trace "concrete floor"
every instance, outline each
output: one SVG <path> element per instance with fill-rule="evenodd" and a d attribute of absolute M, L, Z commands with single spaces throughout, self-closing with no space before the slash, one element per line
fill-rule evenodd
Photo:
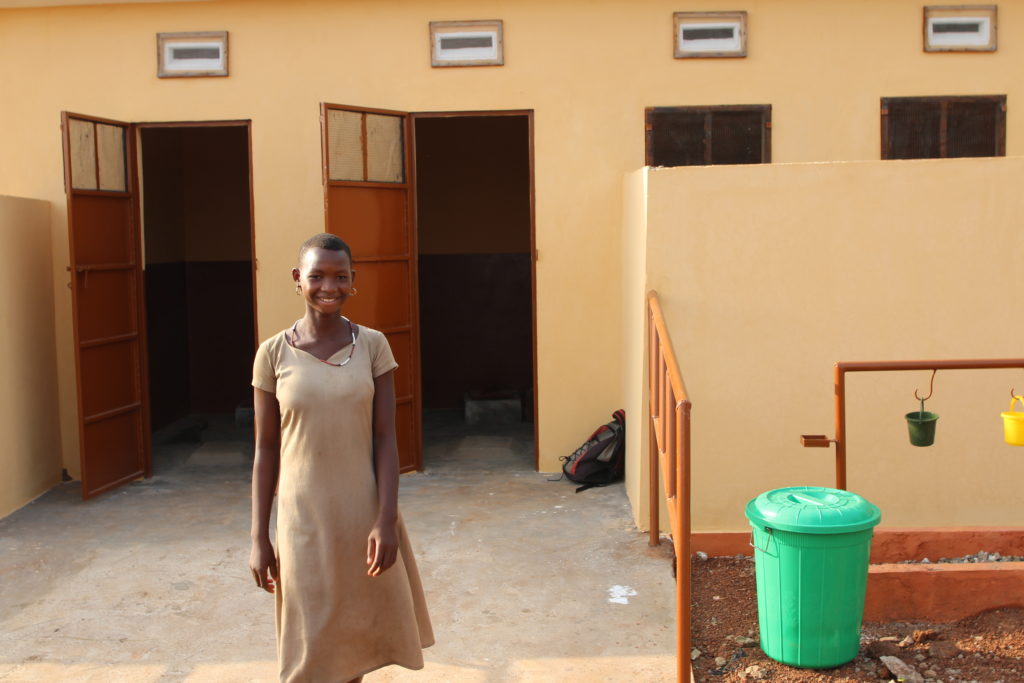
<path fill-rule="evenodd" d="M 276 675 L 272 597 L 256 589 L 248 572 L 249 488 L 252 446 L 246 435 L 222 419 L 199 434 L 194 430 L 154 450 L 154 476 L 83 504 L 77 482 L 60 486 L 0 522 L 0 681 L 274 681 Z M 425 473 L 402 476 L 401 502 L 427 593 L 438 644 L 425 651 L 426 668 L 418 673 L 392 667 L 368 675 L 365 681 L 670 681 L 674 671 L 674 589 L 667 546 L 652 551 L 633 526 L 622 485 L 574 494 L 572 484 L 533 472 L 532 427 L 511 426 L 490 433 L 466 431 L 457 421 L 443 416 L 426 425 Z"/>

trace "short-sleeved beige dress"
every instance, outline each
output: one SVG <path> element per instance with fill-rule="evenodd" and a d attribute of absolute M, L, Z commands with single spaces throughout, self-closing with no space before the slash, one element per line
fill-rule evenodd
<path fill-rule="evenodd" d="M 375 378 L 398 367 L 385 336 L 378 331 L 358 325 L 354 355 L 346 365 L 336 368 L 289 344 L 283 331 L 260 344 L 254 363 L 253 386 L 276 395 L 281 410 L 281 449 L 276 534 L 279 576 L 275 597 L 280 681 L 312 683 L 346 681 L 391 663 L 417 670 L 423 667 L 422 649 L 433 644 L 433 635 L 422 587 L 404 524 L 399 516 L 400 551 L 395 565 L 377 577 L 367 577 L 367 539 L 379 512 L 373 460 L 372 411 Z M 333 364 L 345 361 L 352 347 L 346 346 L 329 359 Z"/>

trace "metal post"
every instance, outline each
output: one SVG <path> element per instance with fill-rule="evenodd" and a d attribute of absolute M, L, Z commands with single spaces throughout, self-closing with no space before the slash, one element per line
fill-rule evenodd
<path fill-rule="evenodd" d="M 836 489 L 846 490 L 847 484 L 846 457 L 846 444 L 845 433 L 846 429 L 845 410 L 845 370 L 838 362 L 835 366 L 834 378 L 835 384 L 835 418 L 836 432 L 835 436 L 836 450 Z"/>

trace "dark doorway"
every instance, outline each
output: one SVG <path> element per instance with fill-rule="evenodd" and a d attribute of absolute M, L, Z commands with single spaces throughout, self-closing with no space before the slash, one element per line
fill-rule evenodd
<path fill-rule="evenodd" d="M 222 425 L 245 421 L 251 407 L 251 364 L 255 350 L 249 124 L 199 125 L 140 124 L 143 223 L 151 421 L 154 432 L 186 429 L 196 433 L 213 420 Z"/>
<path fill-rule="evenodd" d="M 535 466 L 534 404 L 533 219 L 530 117 L 528 113 L 500 113 L 494 114 L 414 115 L 419 283 L 420 342 L 426 466 L 437 465 L 440 459 L 457 457 L 459 466 L 469 466 L 467 452 L 457 453 L 460 436 L 499 437 L 501 441 L 474 440 L 476 456 L 492 458 L 527 468 Z"/>

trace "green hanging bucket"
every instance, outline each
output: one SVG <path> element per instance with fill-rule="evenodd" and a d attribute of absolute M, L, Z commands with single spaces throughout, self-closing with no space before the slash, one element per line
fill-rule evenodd
<path fill-rule="evenodd" d="M 936 425 L 939 415 L 935 413 L 924 410 L 924 400 L 920 400 L 920 410 L 907 413 L 905 417 L 907 422 L 910 442 L 913 446 L 924 447 L 933 445 L 936 429 Z"/>

